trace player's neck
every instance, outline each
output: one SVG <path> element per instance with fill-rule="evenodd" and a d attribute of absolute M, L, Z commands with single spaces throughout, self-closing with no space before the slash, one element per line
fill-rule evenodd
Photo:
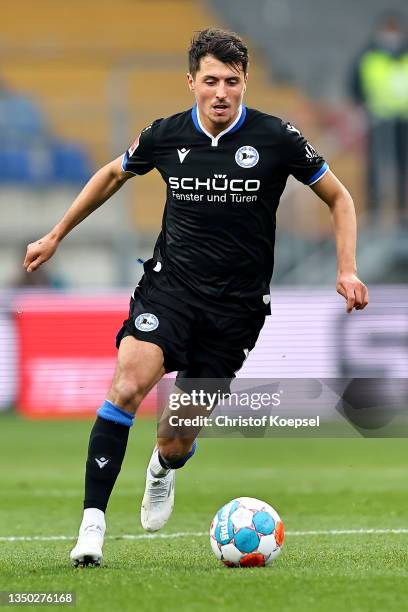
<path fill-rule="evenodd" d="M 220 134 L 225 131 L 236 121 L 239 114 L 240 114 L 242 105 L 240 106 L 235 114 L 228 122 L 221 124 L 215 123 L 199 112 L 198 108 L 198 112 L 201 124 L 205 131 L 215 138 Z"/>

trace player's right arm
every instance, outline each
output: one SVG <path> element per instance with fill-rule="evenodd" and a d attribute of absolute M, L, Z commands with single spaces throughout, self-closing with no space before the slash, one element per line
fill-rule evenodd
<path fill-rule="evenodd" d="M 42 264 L 51 258 L 57 249 L 60 242 L 67 234 L 107 200 L 132 176 L 129 172 L 124 171 L 122 167 L 122 155 L 97 171 L 81 191 L 63 217 L 51 231 L 37 241 L 28 245 L 25 259 L 23 265 L 28 272 L 33 272 Z"/>

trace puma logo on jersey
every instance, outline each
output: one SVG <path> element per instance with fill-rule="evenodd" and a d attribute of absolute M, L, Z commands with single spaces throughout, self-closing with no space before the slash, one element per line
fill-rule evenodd
<path fill-rule="evenodd" d="M 181 149 L 177 149 L 178 154 L 181 165 L 189 153 L 191 151 L 186 149 L 187 148 L 183 148 Z"/>

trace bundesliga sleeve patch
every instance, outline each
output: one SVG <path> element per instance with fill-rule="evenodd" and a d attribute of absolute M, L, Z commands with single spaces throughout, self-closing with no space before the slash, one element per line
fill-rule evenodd
<path fill-rule="evenodd" d="M 137 148 L 139 144 L 140 140 L 140 133 L 139 135 L 133 143 L 128 150 L 128 154 L 130 158 L 131 157 Z"/>
<path fill-rule="evenodd" d="M 123 171 L 132 173 L 134 175 L 143 175 L 150 171 L 154 168 L 154 162 L 152 158 L 152 142 L 151 133 L 152 124 L 143 129 L 130 147 L 126 151 L 122 160 L 122 167 Z"/>
<path fill-rule="evenodd" d="M 138 136 L 128 150 L 128 154 L 130 158 L 131 157 L 139 146 L 142 135 L 149 131 L 152 127 L 152 123 L 142 130 Z"/>

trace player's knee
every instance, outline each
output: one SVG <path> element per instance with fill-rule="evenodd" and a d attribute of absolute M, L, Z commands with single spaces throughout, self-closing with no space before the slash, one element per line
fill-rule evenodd
<path fill-rule="evenodd" d="M 111 394 L 113 397 L 112 402 L 117 405 L 122 407 L 130 412 L 135 412 L 143 399 L 146 395 L 150 387 L 149 383 L 142 378 L 135 376 L 136 377 L 121 376 L 112 384 Z"/>
<path fill-rule="evenodd" d="M 185 458 L 191 450 L 192 446 L 192 441 L 186 438 L 179 438 L 171 439 L 159 438 L 157 443 L 160 454 L 165 461 L 170 465 L 172 464 L 176 464 Z"/>

